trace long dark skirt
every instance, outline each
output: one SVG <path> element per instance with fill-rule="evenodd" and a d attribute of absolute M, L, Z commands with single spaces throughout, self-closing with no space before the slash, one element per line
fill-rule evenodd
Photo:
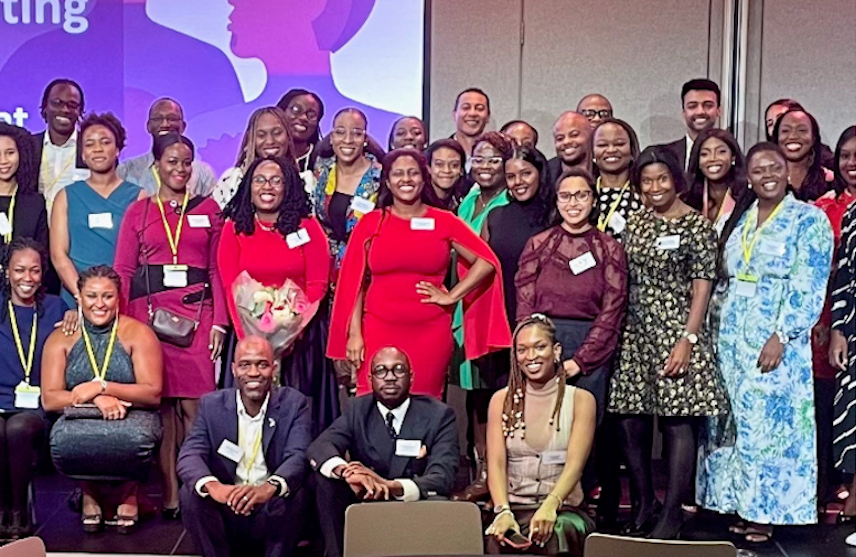
<path fill-rule="evenodd" d="M 588 321 L 557 318 L 550 316 L 556 327 L 556 339 L 562 346 L 562 361 L 570 359 L 585 341 L 588 333 L 594 322 Z M 597 406 L 597 424 L 602 423 L 606 405 L 611 366 L 609 362 L 585 375 L 580 374 L 569 380 L 569 383 L 588 391 L 594 395 Z"/>

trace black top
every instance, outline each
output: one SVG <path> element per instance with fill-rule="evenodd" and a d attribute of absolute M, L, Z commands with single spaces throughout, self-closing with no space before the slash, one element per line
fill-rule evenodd
<path fill-rule="evenodd" d="M 328 215 L 332 232 L 333 239 L 344 242 L 348 240 L 346 228 L 347 226 L 347 216 L 353 196 L 337 191 L 335 191 L 331 197 L 328 208 Z"/>
<path fill-rule="evenodd" d="M 21 237 L 29 237 L 36 240 L 48 250 L 48 227 L 46 207 L 44 197 L 38 193 L 20 192 L 16 196 L 12 237 L 15 239 Z M 8 214 L 12 196 L 0 196 L 0 212 Z M 4 237 L 0 234 L 0 246 L 5 247 L 6 243 Z M 5 248 L 0 251 L 5 252 Z"/>
<path fill-rule="evenodd" d="M 513 330 L 516 320 L 516 291 L 514 283 L 520 257 L 528 240 L 534 235 L 547 229 L 546 209 L 540 200 L 533 199 L 525 203 L 515 201 L 491 211 L 487 218 L 489 238 L 488 243 L 498 257 L 501 267 L 507 316 Z"/>

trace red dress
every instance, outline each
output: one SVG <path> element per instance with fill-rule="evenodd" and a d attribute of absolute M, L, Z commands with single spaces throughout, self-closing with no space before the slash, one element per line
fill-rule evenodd
<path fill-rule="evenodd" d="M 219 206 L 210 198 L 196 197 L 189 201 L 178 246 L 178 263 L 189 267 L 187 287 L 163 289 L 161 275 L 153 267 L 174 263 L 160 211 L 152 198 L 135 201 L 128 209 L 122 221 L 117 242 L 114 268 L 121 277 L 122 289 L 122 305 L 124 313 L 145 323 L 149 322 L 146 299 L 144 264 L 150 265 L 149 277 L 153 309 L 162 308 L 191 319 L 196 319 L 199 303 L 184 303 L 185 296 L 199 294 L 205 281 L 211 285 L 211 294 L 206 296 L 199 326 L 189 347 L 183 348 L 162 341 L 164 369 L 162 397 L 197 398 L 215 389 L 215 371 L 208 347 L 212 325 L 227 326 L 228 320 L 223 287 L 216 269 L 216 253 L 222 227 Z M 172 233 L 177 230 L 179 215 L 167 205 L 165 214 Z M 194 276 L 202 278 L 202 282 L 193 282 Z M 141 247 L 146 249 L 146 257 L 142 256 Z"/>
<path fill-rule="evenodd" d="M 413 373 L 411 392 L 441 398 L 444 389 L 447 370 L 454 347 L 451 325 L 454 308 L 425 303 L 415 289 L 418 281 L 428 281 L 442 288 L 451 260 L 450 255 L 453 241 L 491 263 L 497 271 L 464 298 L 467 358 L 475 358 L 510 345 L 510 333 L 505 311 L 499 262 L 487 244 L 461 220 L 450 212 L 429 207 L 423 218 L 422 225 L 433 220 L 433 230 L 413 230 L 411 220 L 395 216 L 390 209 L 376 210 L 364 216 L 354 229 L 342 265 L 332 313 L 327 355 L 335 359 L 345 359 L 349 324 L 365 275 L 369 276 L 364 298 L 363 329 L 366 359 L 358 375 L 357 395 L 372 392 L 368 376 L 371 359 L 380 348 L 391 346 L 401 349 L 409 356 Z M 460 257 L 460 277 L 465 276 L 469 265 Z"/>

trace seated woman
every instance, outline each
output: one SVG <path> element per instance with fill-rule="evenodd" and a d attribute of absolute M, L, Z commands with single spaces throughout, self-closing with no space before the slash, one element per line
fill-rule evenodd
<path fill-rule="evenodd" d="M 593 442 L 596 420 L 595 398 L 589 392 L 566 384 L 565 370 L 559 363 L 563 349 L 556 339 L 556 328 L 544 315 L 536 314 L 521 321 L 514 332 L 512 365 L 508 387 L 497 392 L 490 401 L 487 446 L 488 481 L 495 517 L 486 530 L 487 552 L 492 554 L 522 550 L 531 554 L 582 556 L 585 536 L 594 528 L 591 520 L 576 508 L 583 501 L 580 479 Z"/>
<path fill-rule="evenodd" d="M 0 287 L 0 487 L 0 538 L 16 539 L 30 535 L 32 528 L 27 511 L 29 489 L 35 472 L 33 465 L 45 435 L 45 424 L 39 403 L 40 367 L 42 349 L 48 336 L 59 324 L 67 334 L 71 334 L 76 326 L 77 312 L 66 312 L 68 306 L 57 296 L 47 295 L 43 286 L 43 278 L 47 268 L 48 257 L 43 246 L 31 238 L 16 238 L 7 248 L 4 265 L 5 279 Z"/>
<path fill-rule="evenodd" d="M 58 471 L 83 483 L 83 523 L 86 533 L 101 530 L 107 495 L 118 491 L 117 523 L 119 532 L 126 533 L 136 524 L 138 516 L 137 486 L 145 477 L 153 462 L 155 450 L 161 436 L 161 427 L 157 409 L 160 403 L 162 383 L 162 360 L 160 343 L 152 330 L 145 324 L 119 313 L 120 277 L 109 266 L 95 266 L 80 273 L 77 286 L 80 293 L 79 305 L 83 319 L 78 331 L 70 336 L 56 330 L 48 339 L 44 348 L 42 384 L 42 404 L 47 412 L 64 412 L 52 429 L 50 437 L 51 456 Z"/>

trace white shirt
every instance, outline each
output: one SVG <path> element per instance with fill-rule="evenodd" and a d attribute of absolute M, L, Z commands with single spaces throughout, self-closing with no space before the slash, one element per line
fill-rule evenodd
<path fill-rule="evenodd" d="M 52 143 L 50 139 L 50 134 L 47 129 L 44 135 L 42 156 L 39 173 L 39 191 L 44 195 L 49 218 L 50 216 L 53 202 L 57 194 L 68 185 L 77 181 L 86 180 L 90 174 L 89 170 L 76 168 L 78 137 L 78 133 L 76 129 L 65 144 L 58 146 Z"/>
<path fill-rule="evenodd" d="M 688 166 L 690 159 L 691 153 L 694 145 L 694 141 L 687 133 L 686 138 L 686 151 L 684 165 L 684 171 L 688 170 Z"/>
<path fill-rule="evenodd" d="M 288 488 L 284 478 L 277 476 L 271 476 L 265 461 L 263 447 L 261 447 L 252 462 L 247 462 L 252 456 L 255 443 L 263 433 L 263 429 L 270 395 L 268 394 L 260 410 L 256 416 L 250 416 L 247 412 L 240 395 L 240 391 L 236 391 L 238 426 L 238 445 L 242 451 L 242 457 L 237 466 L 236 473 L 236 485 L 259 485 L 271 479 L 280 484 L 280 492 L 284 496 L 288 494 Z M 213 476 L 205 476 L 196 483 L 195 489 L 200 496 L 206 497 L 208 493 L 201 490 L 208 481 L 219 481 Z"/>
<path fill-rule="evenodd" d="M 399 434 L 405 417 L 410 405 L 411 400 L 409 397 L 400 405 L 394 409 L 389 409 L 379 402 L 376 403 L 378 411 L 380 412 L 383 423 L 386 424 L 386 417 L 388 413 L 392 412 L 393 416 L 393 427 L 396 433 Z M 400 497 L 396 497 L 396 499 L 407 502 L 416 501 L 420 499 L 420 492 L 418 486 L 410 479 L 399 478 L 394 480 L 400 483 L 404 494 Z M 332 479 L 339 478 L 332 473 L 338 466 L 349 464 L 342 458 L 337 456 L 329 459 L 319 467 L 319 472 L 324 476 Z"/>

